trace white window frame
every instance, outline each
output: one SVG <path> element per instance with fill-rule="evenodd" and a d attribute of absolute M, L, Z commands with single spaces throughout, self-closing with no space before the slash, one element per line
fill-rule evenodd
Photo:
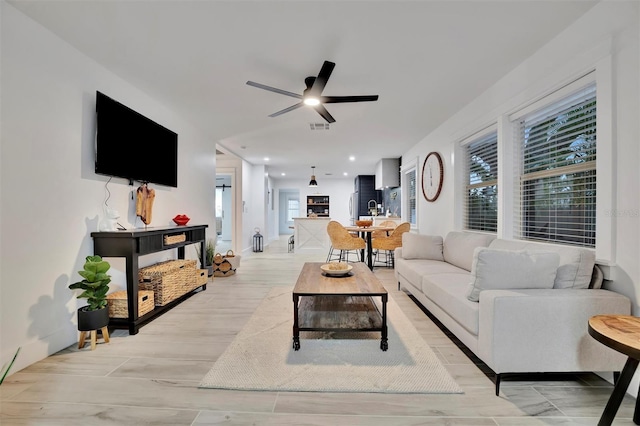
<path fill-rule="evenodd" d="M 518 181 L 520 175 L 515 172 L 519 169 L 517 152 L 514 148 L 516 142 L 514 136 L 514 123 L 528 113 L 553 103 L 565 97 L 571 92 L 595 82 L 596 86 L 596 101 L 598 106 L 596 116 L 598 151 L 596 162 L 596 209 L 596 242 L 595 253 L 598 263 L 611 264 L 615 261 L 613 248 L 615 231 L 612 215 L 606 213 L 614 204 L 614 172 L 613 155 L 615 142 L 613 138 L 613 102 L 612 57 L 608 55 L 596 62 L 596 66 L 567 81 L 525 106 L 500 118 L 498 122 L 499 150 L 499 180 L 501 187 L 499 194 L 499 238 L 514 238 L 513 223 L 508 217 L 513 213 L 515 203 L 521 202 Z M 513 196 L 506 200 L 507 189 Z"/>
<path fill-rule="evenodd" d="M 462 229 L 469 232 L 474 232 L 492 234 L 497 234 L 500 229 L 500 192 L 501 194 L 499 174 L 496 180 L 498 211 L 498 218 L 496 224 L 496 232 L 478 230 L 469 228 L 467 220 L 469 175 L 468 170 L 468 146 L 476 142 L 486 138 L 495 133 L 499 144 L 499 136 L 498 128 L 496 123 L 492 123 L 459 142 L 459 149 L 457 150 L 459 158 L 463 159 L 461 167 L 461 173 L 459 177 L 460 187 L 460 217 L 459 221 Z M 498 172 L 500 175 L 500 157 L 498 148 Z"/>
<path fill-rule="evenodd" d="M 401 177 L 402 199 L 402 211 L 401 216 L 403 222 L 409 222 L 411 230 L 417 232 L 419 228 L 418 226 L 419 220 L 419 205 L 420 203 L 418 185 L 419 185 L 418 170 L 418 157 L 405 163 L 404 160 L 401 169 Z M 411 223 L 409 214 L 410 210 L 410 200 L 409 202 L 410 194 L 410 173 L 414 173 L 415 178 L 414 187 L 415 195 L 414 193 L 415 205 L 415 223 Z"/>

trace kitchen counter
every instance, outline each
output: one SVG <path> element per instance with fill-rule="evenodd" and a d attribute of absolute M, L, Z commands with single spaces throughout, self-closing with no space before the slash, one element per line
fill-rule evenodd
<path fill-rule="evenodd" d="M 295 242 L 294 253 L 310 253 L 315 252 L 327 254 L 331 244 L 326 228 L 331 218 L 325 217 L 312 218 L 303 217 L 299 218 L 293 218 L 294 222 L 294 238 Z"/>

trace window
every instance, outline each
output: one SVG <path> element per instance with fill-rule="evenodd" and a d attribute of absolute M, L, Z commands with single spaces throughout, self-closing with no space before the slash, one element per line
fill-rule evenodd
<path fill-rule="evenodd" d="M 299 213 L 299 200 L 297 199 L 288 198 L 287 201 L 287 222 L 293 222 L 293 217 L 298 217 Z"/>
<path fill-rule="evenodd" d="M 402 178 L 401 186 L 403 189 L 403 200 L 402 213 L 403 221 L 409 222 L 412 229 L 417 229 L 418 203 L 417 178 L 417 169 L 418 159 L 416 159 L 403 166 L 401 170 Z"/>
<path fill-rule="evenodd" d="M 471 142 L 464 146 L 466 157 L 466 173 L 464 223 L 465 229 L 490 232 L 497 232 L 498 159 L 497 148 L 497 131 Z"/>
<path fill-rule="evenodd" d="M 417 224 L 417 205 L 416 172 L 416 168 L 407 173 L 408 187 L 408 204 L 407 208 L 408 216 L 408 221 L 414 228 Z"/>
<path fill-rule="evenodd" d="M 516 206 L 515 231 L 519 238 L 590 247 L 595 247 L 596 221 L 596 84 L 592 84 L 542 109 L 526 114 L 516 122 L 517 139 L 519 146 L 519 191 L 520 203 Z"/>

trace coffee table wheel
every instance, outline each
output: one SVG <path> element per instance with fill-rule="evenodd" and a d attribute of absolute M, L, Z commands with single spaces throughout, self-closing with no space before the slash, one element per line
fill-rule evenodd
<path fill-rule="evenodd" d="M 296 351 L 300 349 L 300 344 L 299 339 L 294 338 L 293 343 L 293 349 Z"/>
<path fill-rule="evenodd" d="M 382 351 L 387 351 L 388 347 L 388 341 L 385 339 L 381 341 L 380 347 Z"/>

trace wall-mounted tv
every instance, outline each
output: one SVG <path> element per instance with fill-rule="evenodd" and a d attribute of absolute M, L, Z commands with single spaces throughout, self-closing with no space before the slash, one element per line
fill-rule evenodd
<path fill-rule="evenodd" d="M 96 91 L 96 145 L 95 172 L 99 174 L 124 178 L 134 181 L 153 183 L 177 188 L 177 146 L 178 138 L 177 134 L 100 92 Z"/>

